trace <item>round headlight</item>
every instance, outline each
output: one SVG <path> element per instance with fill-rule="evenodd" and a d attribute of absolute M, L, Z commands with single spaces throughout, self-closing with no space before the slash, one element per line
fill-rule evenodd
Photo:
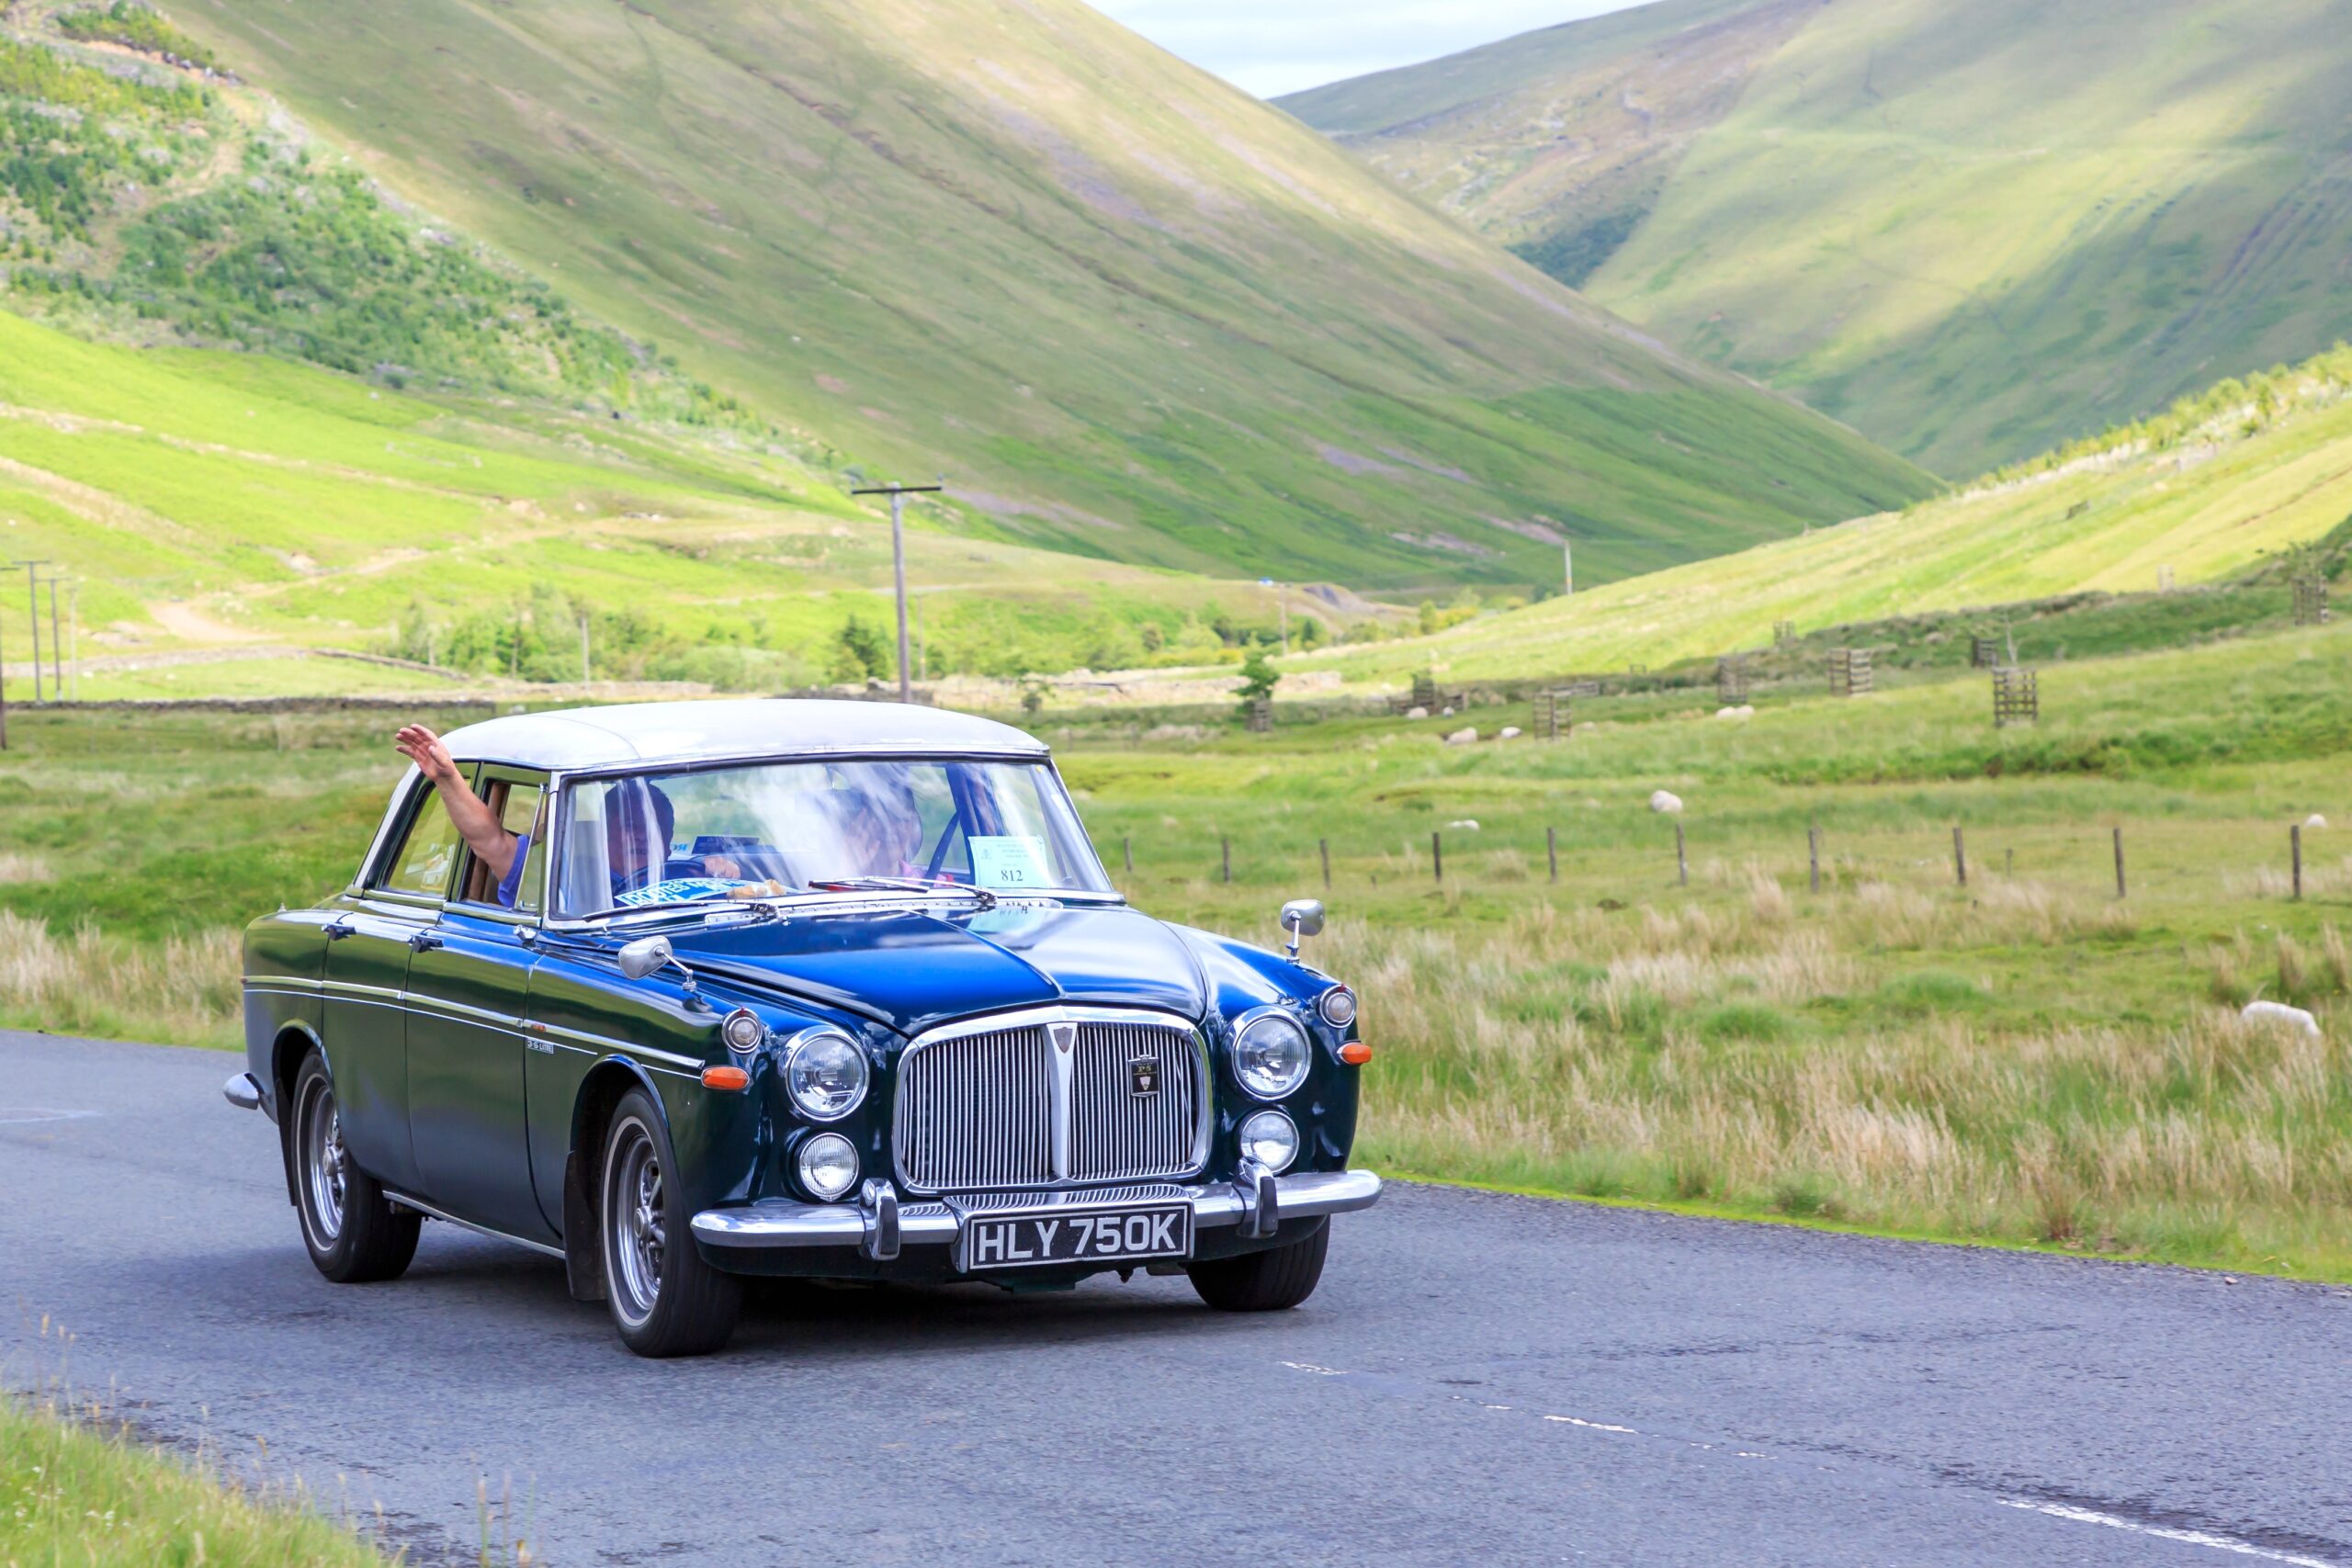
<path fill-rule="evenodd" d="M 803 1188 L 820 1201 L 831 1201 L 843 1196 L 855 1185 L 860 1171 L 857 1153 L 848 1139 L 835 1133 L 823 1133 L 809 1138 L 802 1145 L 797 1156 L 797 1172 Z"/>
<path fill-rule="evenodd" d="M 1310 1063 L 1310 1044 L 1301 1025 L 1283 1013 L 1268 1009 L 1244 1020 L 1238 1031 L 1234 1049 L 1235 1068 L 1241 1083 L 1248 1091 L 1261 1099 L 1278 1099 L 1292 1093 L 1305 1081 Z"/>
<path fill-rule="evenodd" d="M 1239 1134 L 1239 1145 L 1242 1155 L 1277 1174 L 1287 1168 L 1296 1157 L 1300 1142 L 1298 1131 L 1290 1118 L 1279 1110 L 1263 1110 L 1253 1114 L 1242 1123 Z"/>
<path fill-rule="evenodd" d="M 866 1090 L 869 1072 L 865 1055 L 855 1043 L 836 1030 L 814 1029 L 800 1034 L 792 1043 L 786 1058 L 785 1074 L 788 1094 L 797 1110 L 808 1119 L 819 1122 L 835 1122 L 856 1109 Z"/>
<path fill-rule="evenodd" d="M 1338 985 L 1326 991 L 1318 1000 L 1317 1009 L 1324 1021 L 1332 1026 L 1343 1029 L 1353 1022 L 1357 1016 L 1357 999 L 1354 993 L 1345 985 Z"/>
<path fill-rule="evenodd" d="M 720 1024 L 721 1038 L 730 1051 L 739 1055 L 749 1055 L 756 1051 L 766 1038 L 766 1028 L 756 1014 L 747 1009 L 738 1008 L 727 1015 Z"/>

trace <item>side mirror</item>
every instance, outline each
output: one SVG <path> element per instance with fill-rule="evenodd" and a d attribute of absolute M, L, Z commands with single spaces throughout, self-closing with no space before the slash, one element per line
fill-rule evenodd
<path fill-rule="evenodd" d="M 625 976 L 633 981 L 641 980 L 675 962 L 673 947 L 667 936 L 650 935 L 629 942 L 621 949 L 617 956 L 618 965 Z"/>
<path fill-rule="evenodd" d="M 1322 902 L 1315 899 L 1296 899 L 1286 902 L 1282 908 L 1279 923 L 1291 935 L 1286 953 L 1294 961 L 1297 958 L 1301 938 L 1320 934 L 1324 931 L 1326 911 Z"/>

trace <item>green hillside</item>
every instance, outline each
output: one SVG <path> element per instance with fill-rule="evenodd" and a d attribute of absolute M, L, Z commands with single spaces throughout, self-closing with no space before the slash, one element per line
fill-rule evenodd
<path fill-rule="evenodd" d="M 615 8 L 581 0 L 489 8 L 454 0 L 185 5 L 173 17 L 254 89 L 266 89 L 401 198 L 490 243 L 569 302 L 810 442 L 819 457 L 912 477 L 947 470 L 968 507 L 1014 538 L 1100 558 L 1222 572 L 1389 585 L 1553 581 L 1560 539 L 1575 537 L 1589 581 L 1704 556 L 1924 493 L 1925 476 L 1822 418 L 1674 355 L 1400 193 L 1286 117 L 1176 61 L 1073 0 L 839 0 L 786 7 L 718 0 Z"/>
<path fill-rule="evenodd" d="M 2352 125 L 2341 109 L 2352 80 L 2352 8 L 2339 0 L 1670 0 L 1283 100 L 1383 169 L 1660 336 L 1796 395 L 1939 473 L 1970 473 L 2138 415 L 2218 378 L 2308 355 L 2352 330 Z"/>
<path fill-rule="evenodd" d="M 1550 673 L 1600 672 L 1768 648 L 1781 621 L 1809 637 L 1838 626 L 2080 593 L 2153 594 L 2169 568 L 2186 635 L 2198 631 L 2194 591 L 2326 535 L 2352 517 L 2352 348 L 2339 348 L 2288 371 L 2220 385 L 2152 420 L 1982 479 L 1953 495 L 1738 553 L 1471 621 L 1441 633 L 1292 662 L 1295 669 L 1337 662 L 1353 678 L 1397 678 L 1433 664 L 1454 679 L 1524 680 Z"/>
<path fill-rule="evenodd" d="M 75 579 L 83 696 L 268 694 L 440 687 L 465 674 L 567 682 L 580 678 L 580 620 L 588 620 L 596 680 L 679 681 L 759 691 L 891 672 L 888 533 L 874 515 L 784 458 L 633 424 L 495 400 L 398 394 L 357 378 L 253 355 L 97 345 L 0 311 L 0 560 L 39 558 Z M 1155 648 L 1194 661 L 1217 658 L 1226 641 L 1273 634 L 1272 597 L 1258 588 L 952 535 L 916 508 L 911 560 L 926 672 L 1001 674 L 1141 663 Z M 24 578 L 0 574 L 0 637 L 12 699 L 31 695 Z M 389 655 L 436 669 L 293 660 L 312 648 Z M 1318 606 L 1334 632 L 1353 617 Z"/>

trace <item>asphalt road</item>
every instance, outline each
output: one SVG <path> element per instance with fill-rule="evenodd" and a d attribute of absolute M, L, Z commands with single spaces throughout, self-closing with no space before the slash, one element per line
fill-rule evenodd
<path fill-rule="evenodd" d="M 0 1034 L 0 1374 L 104 1393 L 158 1439 L 192 1444 L 373 1520 L 421 1563 L 477 1560 L 483 1495 L 548 1563 L 1458 1563 L 1826 1564 L 2352 1562 L 2352 1292 L 2211 1274 L 1871 1240 L 1429 1188 L 1395 1188 L 1378 1210 L 1341 1219 L 1324 1287 L 1302 1310 L 1265 1318 L 1211 1314 L 1178 1279 L 1017 1298 L 989 1289 L 779 1292 L 754 1306 L 729 1355 L 698 1362 L 647 1363 L 618 1347 L 601 1307 L 571 1303 L 554 1261 L 435 1223 L 403 1281 L 365 1288 L 327 1284 L 304 1257 L 266 1123 L 221 1101 L 226 1055 Z"/>

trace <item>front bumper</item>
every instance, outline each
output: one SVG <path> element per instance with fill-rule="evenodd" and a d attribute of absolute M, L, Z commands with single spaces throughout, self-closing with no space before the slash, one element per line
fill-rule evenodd
<path fill-rule="evenodd" d="M 696 1240 L 721 1269 L 746 1254 L 829 1248 L 846 1258 L 889 1264 L 910 1247 L 956 1252 L 967 1218 L 1050 1206 L 1091 1211 L 1181 1201 L 1190 1204 L 1196 1240 L 1202 1232 L 1230 1229 L 1246 1241 L 1272 1241 L 1284 1225 L 1368 1208 L 1379 1199 L 1382 1179 L 1368 1169 L 1277 1176 L 1253 1168 L 1234 1181 L 1189 1186 L 1160 1182 L 1091 1190 L 959 1194 L 939 1201 L 900 1201 L 887 1182 L 869 1181 L 858 1201 L 822 1204 L 776 1199 L 698 1213 L 690 1223 Z"/>

